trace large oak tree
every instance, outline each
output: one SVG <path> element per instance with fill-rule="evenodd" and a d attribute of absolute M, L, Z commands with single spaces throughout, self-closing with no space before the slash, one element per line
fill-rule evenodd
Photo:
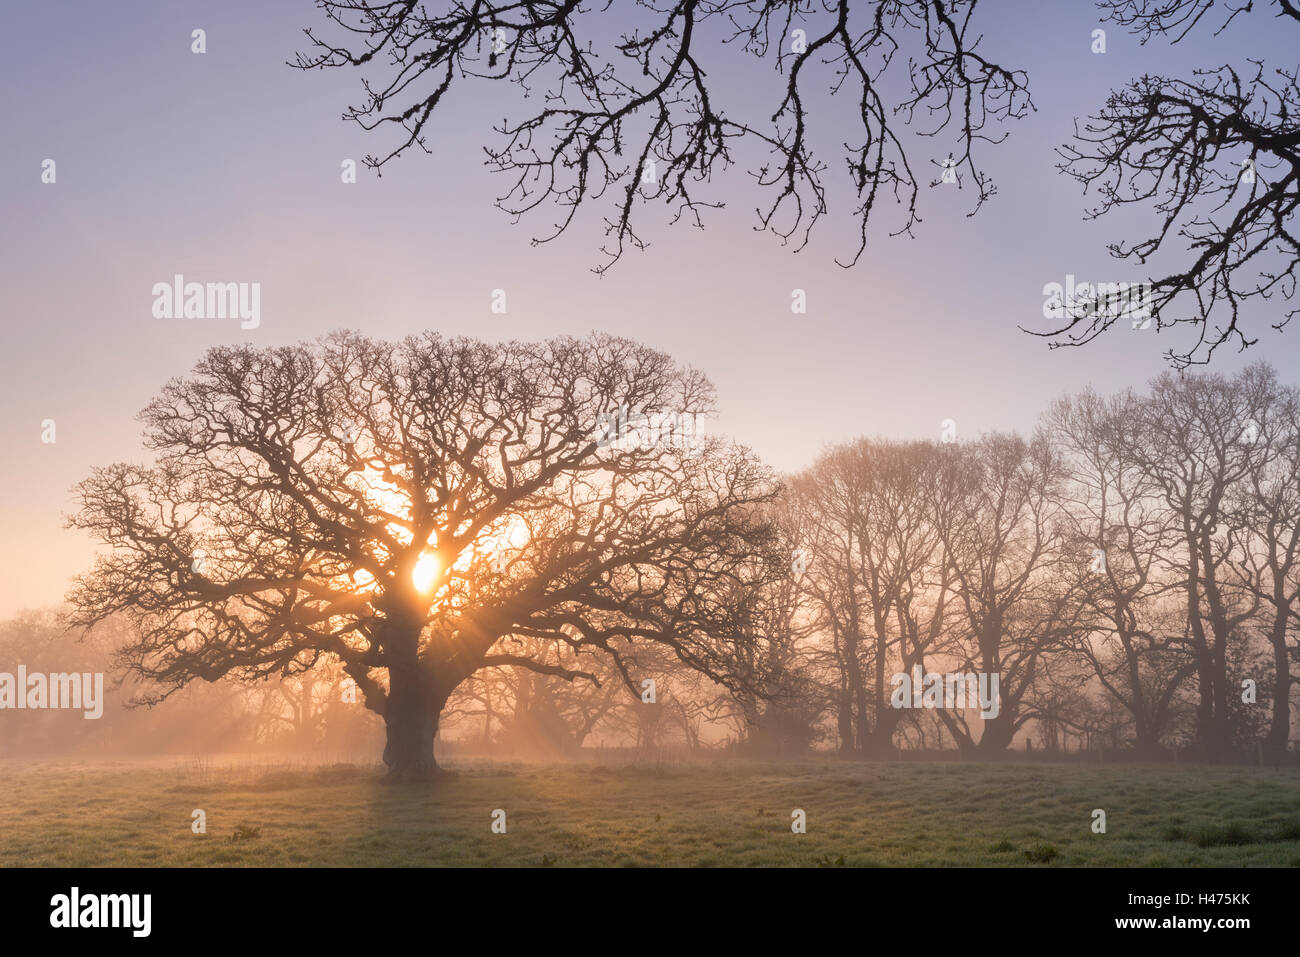
<path fill-rule="evenodd" d="M 564 651 L 607 651 L 629 685 L 635 680 L 623 651 L 639 642 L 660 642 L 689 665 L 730 689 L 757 686 L 752 643 L 764 640 L 745 619 L 752 604 L 736 597 L 788 571 L 775 557 L 773 532 L 761 514 L 773 491 L 768 473 L 747 450 L 679 428 L 665 435 L 637 418 L 687 424 L 711 410 L 713 391 L 704 377 L 635 342 L 608 336 L 498 345 L 427 334 L 392 343 L 341 332 L 318 342 L 271 349 L 229 346 L 211 348 L 189 377 L 171 380 L 141 415 L 153 465 L 116 464 L 98 469 L 77 487 L 80 509 L 69 520 L 111 547 L 73 587 L 71 621 L 87 627 L 117 614 L 132 619 L 137 636 L 120 651 L 124 666 L 151 681 L 145 703 L 158 701 L 193 681 L 300 674 L 324 659 L 339 662 L 387 726 L 386 762 L 397 777 L 435 772 L 434 741 L 442 706 L 457 686 L 483 668 L 518 665 L 572 680 L 593 677 L 567 662 Z M 524 652 L 539 641 L 562 652 L 539 659 Z"/>

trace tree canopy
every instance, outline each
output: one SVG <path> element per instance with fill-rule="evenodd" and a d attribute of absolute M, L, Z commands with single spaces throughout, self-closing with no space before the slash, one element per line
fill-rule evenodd
<path fill-rule="evenodd" d="M 599 650 L 621 664 L 620 649 L 637 642 L 661 642 L 692 667 L 728 688 L 753 685 L 753 633 L 738 595 L 779 573 L 772 530 L 761 513 L 775 486 L 751 452 L 718 439 L 646 424 L 708 414 L 714 393 L 704 377 L 635 342 L 604 335 L 544 342 L 492 344 L 427 334 L 392 343 L 341 332 L 318 342 L 271 349 L 227 345 L 211 349 L 189 377 L 171 381 L 141 415 L 154 465 L 117 464 L 98 469 L 77 487 L 80 509 L 69 521 L 113 547 L 74 585 L 72 622 L 86 627 L 120 612 L 138 624 L 138 637 L 120 652 L 126 666 L 154 682 L 156 701 L 193 680 L 295 674 L 326 658 L 339 662 L 389 728 L 387 759 L 394 770 L 419 774 L 434 769 L 432 746 L 440 709 L 455 687 L 482 668 L 510 664 L 575 679 L 595 677 L 573 663 L 575 653 Z M 523 653 L 525 637 L 568 653 L 543 660 Z"/>

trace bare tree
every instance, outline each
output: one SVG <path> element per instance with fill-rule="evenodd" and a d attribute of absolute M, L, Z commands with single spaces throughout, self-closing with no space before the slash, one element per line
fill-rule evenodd
<path fill-rule="evenodd" d="M 775 575 L 770 546 L 775 537 L 759 513 L 775 491 L 766 470 L 745 450 L 711 438 L 686 447 L 640 434 L 606 443 L 600 420 L 622 406 L 656 417 L 708 413 L 713 391 L 703 377 L 634 342 L 607 336 L 495 345 L 427 334 L 392 344 L 342 332 L 315 343 L 261 350 L 246 346 L 212 348 L 188 378 L 172 380 L 141 415 L 154 466 L 121 464 L 100 468 L 78 486 L 80 509 L 69 521 L 111 546 L 71 592 L 71 623 L 87 627 L 119 612 L 134 619 L 140 634 L 121 651 L 121 662 L 155 684 L 145 699 L 157 702 L 193 680 L 301 674 L 323 658 L 337 660 L 387 726 L 386 761 L 395 776 L 422 776 L 437 770 L 432 747 L 442 707 L 458 684 L 484 667 L 512 665 L 571 679 L 594 676 L 518 653 L 501 640 L 516 635 L 614 655 L 616 641 L 659 642 L 727 688 L 745 687 L 752 679 L 737 646 L 761 639 L 737 619 L 734 595 Z"/>
<path fill-rule="evenodd" d="M 1185 600 L 1190 645 L 1196 660 L 1199 699 L 1196 736 L 1206 756 L 1220 761 L 1230 755 L 1234 701 L 1229 685 L 1229 651 L 1258 610 L 1258 601 L 1240 583 L 1226 560 L 1232 541 L 1229 531 L 1232 490 L 1262 463 L 1263 447 L 1249 439 L 1274 387 L 1271 371 L 1254 365 L 1232 380 L 1216 375 L 1190 376 L 1163 375 L 1152 383 L 1151 392 L 1133 410 L 1138 417 L 1122 453 L 1155 482 L 1178 532 L 1179 546 L 1168 553 L 1171 572 L 1180 581 Z"/>
<path fill-rule="evenodd" d="M 1175 698 L 1186 679 L 1195 673 L 1195 664 L 1185 652 L 1185 617 L 1168 600 L 1172 592 L 1176 603 L 1178 580 L 1167 575 L 1167 556 L 1178 547 L 1177 529 L 1155 479 L 1124 453 L 1133 446 L 1132 430 L 1140 426 L 1140 398 L 1131 392 L 1106 400 L 1089 391 L 1055 404 L 1047 423 L 1068 464 L 1069 478 L 1063 489 L 1070 561 L 1065 563 L 1078 585 L 1078 593 L 1086 608 L 1086 626 L 1070 643 L 1073 655 L 1083 662 L 1106 695 L 1115 699 L 1132 717 L 1136 751 L 1147 756 L 1155 756 Z"/>
<path fill-rule="evenodd" d="M 977 740 L 963 713 L 946 710 L 937 711 L 962 751 L 998 755 L 1008 747 L 1017 731 L 1036 715 L 1030 705 L 1039 663 L 1078 631 L 1081 606 L 1063 570 L 1064 531 L 1060 514 L 1060 485 L 1066 475 L 1059 455 L 1042 436 L 1029 441 L 1017 436 L 990 435 L 969 446 L 950 446 L 933 489 L 933 507 L 952 575 L 960 620 L 943 649 L 961 665 L 999 677 L 1000 703 L 997 715 L 985 718 Z"/>
<path fill-rule="evenodd" d="M 560 210 L 553 228 L 533 241 L 548 242 L 572 224 L 580 207 L 612 193 L 601 272 L 628 248 L 645 246 L 633 221 L 637 206 L 658 201 L 669 207 L 671 219 L 702 225 L 702 212 L 722 203 L 703 194 L 715 174 L 734 164 L 741 141 L 760 150 L 750 174 L 773 198 L 758 211 L 759 227 L 801 247 L 827 207 L 826 161 L 817 157 L 807 104 L 819 86 L 853 99 L 854 129 L 832 133 L 844 145 L 847 185 L 855 195 L 859 242 L 846 264 L 856 263 L 866 245 L 868 221 L 880 200 L 892 198 L 904 211 L 897 232 L 909 232 L 918 221 L 917 202 L 923 175 L 900 129 L 916 120 L 922 138 L 951 133 L 948 159 L 928 155 L 929 162 L 974 185 L 976 210 L 995 190 L 976 160 L 977 147 L 1006 137 L 996 127 L 1032 109 L 1023 73 L 992 62 L 982 52 L 975 0 L 881 0 L 868 4 L 790 0 L 691 0 L 589 7 L 575 1 L 435 3 L 316 0 L 340 38 L 331 39 L 306 31 L 312 47 L 292 64 L 305 70 L 388 63 L 385 77 L 364 83 L 366 99 L 343 114 L 366 130 L 391 126 L 401 130 L 395 149 L 364 161 L 375 170 L 413 146 L 425 149 L 431 119 L 457 87 L 472 81 L 506 81 L 540 104 L 522 118 L 502 121 L 495 129 L 498 140 L 485 148 L 488 164 L 511 184 L 497 204 L 515 218 L 552 204 Z M 770 62 L 782 77 L 770 106 L 755 118 L 730 110 L 709 65 L 730 49 Z"/>
<path fill-rule="evenodd" d="M 868 621 L 871 611 L 862 587 L 860 536 L 865 533 L 865 490 L 862 472 L 854 466 L 851 451 L 830 450 L 805 474 L 794 478 L 788 503 L 792 562 L 792 573 L 799 581 L 811 626 L 823 637 L 834 685 L 832 696 L 841 752 L 854 755 L 867 748 L 880 700 L 871 694 L 870 679 L 880 649 L 869 643 Z"/>
<path fill-rule="evenodd" d="M 787 563 L 786 575 L 744 595 L 748 617 L 756 631 L 768 637 L 765 642 L 754 642 L 748 646 L 760 656 L 750 667 L 767 678 L 759 693 L 744 691 L 730 696 L 737 719 L 740 747 L 753 754 L 788 756 L 805 752 L 822 736 L 821 723 L 830 703 L 815 671 L 812 638 L 815 626 L 806 613 L 806 577 L 793 561 Z M 790 532 L 790 515 L 788 499 L 780 503 L 778 523 L 783 530 L 784 554 L 791 555 L 794 539 Z M 715 699 L 709 710 L 716 712 L 726 704 Z"/>
<path fill-rule="evenodd" d="M 1102 110 L 1076 130 L 1075 143 L 1063 146 L 1061 169 L 1097 193 L 1100 203 L 1088 212 L 1089 219 L 1126 205 L 1148 206 L 1158 217 L 1158 227 L 1144 239 L 1110 245 L 1113 256 L 1146 265 L 1181 239 L 1188 250 L 1182 266 L 1151 277 L 1147 319 L 1160 328 L 1189 324 L 1196 334 L 1189 348 L 1167 354 L 1178 365 L 1208 362 L 1220 345 L 1233 341 L 1243 349 L 1258 340 L 1248 333 L 1243 308 L 1253 302 L 1258 312 L 1271 312 L 1275 330 L 1284 327 L 1298 310 L 1278 313 L 1267 304 L 1294 298 L 1300 254 L 1295 226 L 1300 200 L 1300 87 L 1294 66 L 1268 69 L 1262 61 L 1252 60 L 1245 66 L 1226 65 L 1195 70 L 1186 78 L 1144 75 L 1109 96 Z M 1208 18 L 1221 31 L 1239 17 L 1256 11 L 1254 2 L 1217 4 L 1214 0 L 1098 0 L 1107 17 L 1141 35 L 1143 43 L 1158 35 L 1176 43 Z M 1116 302 L 1113 290 L 1065 304 L 1064 325 L 1038 334 L 1053 338 L 1052 346 L 1086 344 L 1130 314 Z M 1300 8 L 1289 0 L 1276 0 L 1270 5 L 1281 22 L 1275 27 L 1300 39 Z"/>
<path fill-rule="evenodd" d="M 1291 662 L 1300 656 L 1300 513 L 1300 392 L 1274 383 L 1271 370 L 1257 369 L 1262 379 L 1256 407 L 1240 438 L 1255 450 L 1253 466 L 1229 494 L 1227 530 L 1229 541 L 1225 559 L 1249 592 L 1262 602 L 1263 629 L 1272 653 L 1272 718 L 1264 744 L 1268 757 L 1275 762 L 1286 753 L 1291 729 L 1291 691 L 1295 681 Z"/>
<path fill-rule="evenodd" d="M 808 553 L 808 597 L 816 608 L 815 621 L 829 638 L 839 691 L 837 709 L 843 750 L 879 754 L 892 752 L 894 731 L 901 714 L 890 706 L 890 673 L 910 671 L 941 638 L 951 572 L 931 510 L 930 485 L 938 469 L 938 450 L 933 444 L 858 441 L 829 449 L 808 472 L 792 481 L 793 499 L 801 543 Z"/>

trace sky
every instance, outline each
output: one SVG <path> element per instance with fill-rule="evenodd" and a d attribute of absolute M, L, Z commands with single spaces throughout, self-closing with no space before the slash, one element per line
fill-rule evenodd
<path fill-rule="evenodd" d="M 415 151 L 343 185 L 339 164 L 397 144 L 340 119 L 343 109 L 361 99 L 360 74 L 352 69 L 305 73 L 286 65 L 324 19 L 308 0 L 88 4 L 47 0 L 12 0 L 0 40 L 0 81 L 9 93 L 0 109 L 0 275 L 3 279 L 0 363 L 0 527 L 0 616 L 57 603 L 95 554 L 91 540 L 63 526 L 74 484 L 97 465 L 146 459 L 136 414 L 169 378 L 186 373 L 209 346 L 222 343 L 286 344 L 349 327 L 385 339 L 430 329 L 449 335 L 529 340 L 601 330 L 638 339 L 706 372 L 718 389 L 719 415 L 712 427 L 754 448 L 779 471 L 797 471 L 828 445 L 856 437 L 937 438 L 943 419 L 956 421 L 959 439 L 994 430 L 1029 430 L 1052 399 L 1091 385 L 1103 393 L 1140 385 L 1167 368 L 1163 354 L 1186 340 L 1122 325 L 1084 349 L 1054 349 L 1017 328 L 1041 326 L 1044 284 L 1079 279 L 1126 282 L 1148 277 L 1108 257 L 1105 244 L 1150 228 L 1149 215 L 1084 222 L 1081 186 L 1056 170 L 1056 149 L 1112 89 L 1143 73 L 1175 74 L 1254 56 L 1292 67 L 1296 57 L 1266 11 L 1242 19 L 1220 38 L 1206 29 L 1173 47 L 1158 39 L 1147 45 L 1100 19 L 1088 0 L 999 0 L 978 11 L 988 57 L 1027 71 L 1036 110 L 980 156 L 999 191 L 973 218 L 971 188 L 923 190 L 916 237 L 889 238 L 895 211 L 886 209 L 858 266 L 843 270 L 834 260 L 852 250 L 855 223 L 841 204 L 798 254 L 753 226 L 760 195 L 736 166 L 716 185 L 728 205 L 706 217 L 706 228 L 666 227 L 667 209 L 644 209 L 650 249 L 630 252 L 603 277 L 593 274 L 603 236 L 590 217 L 550 244 L 532 245 L 550 215 L 517 223 L 492 205 L 504 184 L 482 162 L 494 121 L 524 112 L 513 88 L 466 85 L 431 129 L 431 156 Z M 179 273 L 198 281 L 257 281 L 261 287 L 261 325 L 245 331 L 237 319 L 159 319 L 152 316 L 153 286 Z M 733 55 L 718 57 L 717 81 L 737 114 L 771 112 L 774 76 Z M 1258 345 L 1241 356 L 1224 350 L 1214 364 L 1223 372 L 1264 357 L 1295 383 L 1300 331 L 1278 334 L 1260 322 Z M 824 99 L 809 106 L 834 177 L 842 103 Z M 791 314 L 791 290 L 806 290 L 807 314 Z M 491 312 L 493 289 L 507 290 L 507 313 Z M 1107 52 L 1092 53 L 1092 30 L 1106 28 Z M 206 31 L 207 53 L 191 53 L 192 30 Z M 42 161 L 56 160 L 57 182 L 41 183 Z M 56 441 L 41 441 L 51 418 Z"/>

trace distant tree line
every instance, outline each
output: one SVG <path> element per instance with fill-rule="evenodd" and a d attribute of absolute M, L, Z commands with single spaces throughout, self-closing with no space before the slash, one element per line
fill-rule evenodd
<path fill-rule="evenodd" d="M 661 585 L 652 594 L 667 619 L 661 639 L 647 640 L 632 627 L 601 642 L 575 640 L 569 630 L 522 625 L 499 637 L 440 707 L 439 740 L 494 753 L 567 756 L 598 745 L 639 750 L 728 748 L 750 754 L 793 755 L 819 748 L 865 758 L 941 748 L 990 759 L 1013 747 L 1058 754 L 1069 748 L 1123 751 L 1146 760 L 1180 754 L 1201 760 L 1286 759 L 1297 737 L 1292 702 L 1300 637 L 1300 392 L 1262 363 L 1231 376 L 1169 372 L 1140 389 L 1103 397 L 1089 390 L 1054 403 L 1030 437 L 993 433 L 968 441 L 859 439 L 827 449 L 806 469 L 768 488 L 758 482 L 732 508 L 737 529 L 762 529 L 763 553 L 785 556 L 780 573 L 722 575 L 721 564 L 751 561 L 745 550 L 664 551 L 661 568 L 672 575 L 686 556 L 694 573 L 714 576 L 709 599 L 726 631 L 725 681 L 694 660 L 692 647 L 673 638 L 678 599 Z M 164 695 L 151 690 L 154 677 L 129 668 L 114 696 L 161 707 L 91 722 L 54 712 L 7 715 L 23 725 L 5 744 L 6 754 L 58 750 L 117 734 L 116 749 L 166 751 L 253 747 L 311 749 L 373 746 L 380 731 L 362 689 L 330 655 L 294 659 L 290 668 L 209 669 L 203 651 Z M 106 616 L 79 644 L 53 617 L 28 614 L 0 626 L 2 661 L 36 667 L 113 670 L 142 646 L 130 614 Z M 957 707 L 895 708 L 895 675 L 981 672 L 999 676 L 997 715 Z M 504 560 L 489 557 L 462 572 L 468 587 L 480 587 Z M 206 576 L 194 585 L 196 608 L 207 608 L 218 591 Z M 240 648 L 218 633 L 198 647 L 237 657 Z M 630 563 L 628 584 L 650 595 L 645 563 Z M 623 607 L 593 591 L 594 606 L 638 608 L 638 598 Z M 697 621 L 697 647 L 709 647 L 711 632 Z M 689 456 L 673 451 L 673 468 L 694 469 Z M 672 499 L 664 498 L 654 513 L 670 521 Z M 187 550 L 175 561 L 182 576 L 190 566 Z M 606 546 L 630 550 L 636 537 Z M 186 597 L 161 590 L 170 604 Z"/>
<path fill-rule="evenodd" d="M 791 574 L 750 596 L 752 621 L 765 632 L 762 694 L 732 695 L 660 662 L 658 708 L 632 701 L 624 688 L 611 698 L 545 679 L 522 690 L 517 681 L 481 682 L 460 703 L 460 721 L 502 738 L 548 725 L 547 738 L 576 747 L 621 723 L 639 743 L 664 737 L 697 746 L 702 736 L 692 720 L 724 728 L 729 741 L 753 752 L 794 754 L 819 744 L 856 756 L 890 756 L 898 749 L 955 748 L 969 756 L 996 757 L 1013 745 L 1058 754 L 1071 739 L 1079 748 L 1124 750 L 1142 758 L 1253 759 L 1283 760 L 1296 736 L 1293 701 L 1300 626 L 1300 396 L 1263 363 L 1231 376 L 1166 373 L 1144 389 L 1103 397 L 1090 390 L 1054 403 L 1031 438 L 997 433 L 970 442 L 857 440 L 826 450 L 811 467 L 789 478 L 772 512 L 789 547 Z M 1001 699 L 997 716 L 985 721 L 969 710 L 894 708 L 891 677 L 921 671 L 998 673 Z"/>

